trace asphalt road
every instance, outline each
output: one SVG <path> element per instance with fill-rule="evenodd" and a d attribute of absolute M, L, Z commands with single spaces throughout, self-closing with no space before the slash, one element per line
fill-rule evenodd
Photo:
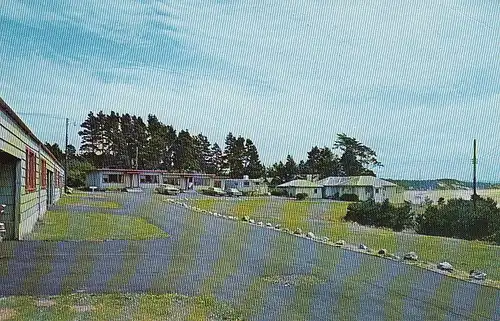
<path fill-rule="evenodd" d="M 421 320 L 433 316 L 432 311 L 439 311 L 444 320 L 500 320 L 500 291 L 449 278 L 436 273 L 396 262 L 328 246 L 268 229 L 243 224 L 193 212 L 170 203 L 161 203 L 152 208 L 151 221 L 171 235 L 168 239 L 146 241 L 64 242 L 29 241 L 0 243 L 0 296 L 21 295 L 52 295 L 75 292 L 101 293 L 112 292 L 175 292 L 188 295 L 198 295 L 207 292 L 207 284 L 212 284 L 209 291 L 219 299 L 241 306 L 258 302 L 251 320 L 290 320 L 294 315 L 293 308 L 299 306 L 308 311 L 299 319 L 322 320 L 337 319 L 386 320 L 393 301 L 398 303 L 405 320 Z M 241 246 L 231 255 L 234 268 L 222 272 L 220 262 L 234 244 L 234 235 L 242 237 Z M 134 196 L 118 214 L 133 213 L 147 201 L 148 194 Z M 489 304 L 488 314 L 475 314 L 477 305 Z M 307 278 L 319 270 L 318 265 L 325 278 L 318 280 Z M 261 283 L 265 277 L 273 281 Z M 323 259 L 330 254 L 332 260 Z M 223 279 L 217 279 L 217 275 L 223 275 Z M 302 279 L 311 281 L 301 283 Z"/>

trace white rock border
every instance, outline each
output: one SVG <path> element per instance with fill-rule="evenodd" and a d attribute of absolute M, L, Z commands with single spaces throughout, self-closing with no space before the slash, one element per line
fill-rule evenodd
<path fill-rule="evenodd" d="M 432 263 L 419 260 L 415 261 L 411 260 L 403 260 L 400 256 L 386 252 L 386 254 L 380 254 L 372 249 L 363 244 L 357 246 L 353 244 L 348 244 L 343 240 L 339 240 L 335 242 L 330 241 L 328 237 L 324 236 L 317 236 L 312 232 L 303 232 L 297 233 L 297 230 L 293 231 L 288 228 L 283 227 L 279 224 L 274 225 L 270 222 L 265 223 L 261 221 L 256 221 L 247 216 L 240 219 L 234 216 L 221 214 L 192 206 L 184 202 L 180 202 L 173 198 L 170 198 L 165 201 L 192 211 L 200 213 L 207 214 L 224 219 L 238 221 L 259 227 L 270 229 L 297 237 L 305 238 L 311 241 L 328 245 L 356 252 L 400 262 L 404 264 L 413 265 L 436 273 L 441 274 L 468 282 L 474 283 L 495 288 L 500 288 L 500 281 L 490 280 L 491 279 L 480 280 L 471 278 L 469 274 L 459 270 L 447 271 L 438 268 L 439 263 Z M 180 198 L 180 200 L 190 201 L 188 198 Z"/>

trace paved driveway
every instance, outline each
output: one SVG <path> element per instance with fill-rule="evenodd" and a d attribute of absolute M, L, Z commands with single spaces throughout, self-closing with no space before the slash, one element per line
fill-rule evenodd
<path fill-rule="evenodd" d="M 162 202 L 148 203 L 148 195 L 134 195 L 125 205 L 125 211 L 132 215 L 142 206 L 148 206 L 148 219 L 172 235 L 166 239 L 146 241 L 66 242 L 47 242 L 33 241 L 0 243 L 0 295 L 51 295 L 75 292 L 101 293 L 106 292 L 176 292 L 188 295 L 211 294 L 218 298 L 251 310 L 250 320 L 326 320 L 331 319 L 384 320 L 392 317 L 407 320 L 433 319 L 437 316 L 444 320 L 500 320 L 500 291 L 445 277 L 435 273 L 399 263 L 327 246 L 304 239 L 266 229 L 195 213 L 181 207 Z"/>

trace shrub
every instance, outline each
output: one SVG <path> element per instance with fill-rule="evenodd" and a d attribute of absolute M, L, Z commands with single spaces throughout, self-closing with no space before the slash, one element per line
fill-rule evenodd
<path fill-rule="evenodd" d="M 283 189 L 275 189 L 275 190 L 270 191 L 271 195 L 276 196 L 285 196 L 283 197 L 289 196 L 287 191 Z"/>
<path fill-rule="evenodd" d="M 460 238 L 470 240 L 483 240 L 498 243 L 500 244 L 500 212 L 495 201 L 490 198 L 485 198 L 477 197 L 475 207 L 473 200 L 455 199 L 450 199 L 446 204 L 442 203 L 438 203 L 438 205 L 431 205 L 426 208 L 425 212 L 417 217 L 417 232 L 422 234 L 442 236 Z"/>
<path fill-rule="evenodd" d="M 350 204 L 347 209 L 347 213 L 344 219 L 348 221 L 352 221 L 364 225 L 380 227 L 385 227 L 393 229 L 395 231 L 401 231 L 404 229 L 410 228 L 414 226 L 413 214 L 411 213 L 410 203 L 407 202 L 402 205 L 396 205 L 390 204 L 388 199 L 381 203 L 377 203 L 373 200 L 366 201 Z"/>
<path fill-rule="evenodd" d="M 299 200 L 303 200 L 307 198 L 308 196 L 308 194 L 306 193 L 297 193 L 295 196 L 296 199 Z"/>
<path fill-rule="evenodd" d="M 342 201 L 346 201 L 357 202 L 359 201 L 359 199 L 358 195 L 354 194 L 342 194 L 339 199 Z"/>

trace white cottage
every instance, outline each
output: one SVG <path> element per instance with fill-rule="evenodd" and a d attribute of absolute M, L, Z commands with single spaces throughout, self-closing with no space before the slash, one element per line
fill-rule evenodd
<path fill-rule="evenodd" d="M 285 190 L 290 197 L 295 197 L 298 193 L 303 193 L 307 194 L 308 198 L 314 199 L 318 199 L 322 198 L 322 185 L 318 183 L 312 182 L 308 180 L 304 180 L 298 179 L 299 180 L 294 180 L 277 186 L 277 188 L 281 190 Z"/>
<path fill-rule="evenodd" d="M 356 194 L 361 202 L 369 199 L 373 199 L 377 202 L 383 202 L 386 198 L 392 203 L 403 203 L 403 194 L 401 189 L 396 184 L 371 176 L 352 176 L 348 177 L 328 177 L 318 181 L 323 187 L 323 198 L 339 199 L 344 194 Z"/>

